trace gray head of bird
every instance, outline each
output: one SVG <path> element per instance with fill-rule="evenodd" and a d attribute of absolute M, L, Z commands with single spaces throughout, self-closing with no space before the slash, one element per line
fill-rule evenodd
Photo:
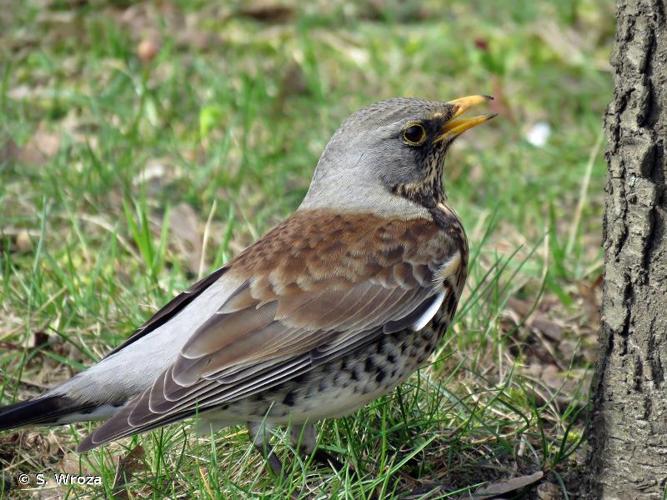
<path fill-rule="evenodd" d="M 425 207 L 434 206 L 445 198 L 442 177 L 446 153 L 453 141 L 465 131 L 491 119 L 496 114 L 486 114 L 470 117 L 462 116 L 468 109 L 493 99 L 489 96 L 475 95 L 444 102 L 412 98 L 396 98 L 379 102 L 358 111 L 345 120 L 329 141 L 320 158 L 301 209 L 334 207 L 338 210 L 348 208 L 354 210 L 377 209 L 391 205 L 397 197 Z M 400 203 L 392 204 L 400 208 Z"/>

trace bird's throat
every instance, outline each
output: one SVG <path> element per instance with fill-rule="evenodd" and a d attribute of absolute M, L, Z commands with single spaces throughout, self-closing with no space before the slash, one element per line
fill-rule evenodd
<path fill-rule="evenodd" d="M 417 183 L 397 184 L 393 189 L 394 193 L 422 206 L 430 210 L 436 207 L 440 203 L 446 202 L 446 197 L 441 178 L 442 177 L 436 173 Z"/>

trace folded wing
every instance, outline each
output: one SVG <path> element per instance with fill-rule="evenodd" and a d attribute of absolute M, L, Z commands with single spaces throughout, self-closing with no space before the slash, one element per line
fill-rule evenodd
<path fill-rule="evenodd" d="M 420 330 L 436 312 L 448 293 L 459 293 L 455 285 L 458 266 L 447 265 L 460 250 L 458 242 L 427 219 L 405 221 L 368 215 L 344 216 L 318 212 L 298 213 L 268 234 L 234 260 L 220 279 L 243 277 L 242 283 L 217 312 L 192 334 L 175 362 L 162 373 L 149 389 L 138 396 L 80 444 L 79 450 L 84 451 L 108 441 L 133 434 L 267 390 L 331 360 L 345 355 L 382 335 L 408 329 Z M 442 275 L 443 268 L 450 276 Z"/>

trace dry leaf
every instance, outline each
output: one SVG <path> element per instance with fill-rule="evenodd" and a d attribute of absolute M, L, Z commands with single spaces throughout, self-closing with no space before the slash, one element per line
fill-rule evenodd
<path fill-rule="evenodd" d="M 60 136 L 54 133 L 38 128 L 29 141 L 22 147 L 18 150 L 17 159 L 19 162 L 34 166 L 39 166 L 44 164 L 58 152 L 60 145 Z"/>
<path fill-rule="evenodd" d="M 78 454 L 74 452 L 67 452 L 63 457 L 60 463 L 58 468 L 61 472 L 70 474 L 75 475 L 79 475 L 89 472 L 81 467 L 82 463 Z"/>
<path fill-rule="evenodd" d="M 20 150 L 15 141 L 10 137 L 6 137 L 3 133 L 3 137 L 0 137 L 0 165 L 7 163 L 13 163 L 16 159 L 18 155 Z"/>
<path fill-rule="evenodd" d="M 128 498 L 126 487 L 130 481 L 134 473 L 144 470 L 144 459 L 145 453 L 143 447 L 139 445 L 137 446 L 125 456 L 120 458 L 117 465 L 112 490 L 114 494 L 114 497 L 123 498 Z"/>
<path fill-rule="evenodd" d="M 25 229 L 21 229 L 16 236 L 16 248 L 18 252 L 24 253 L 29 252 L 32 248 L 32 241 L 29 232 Z"/>
<path fill-rule="evenodd" d="M 49 335 L 45 332 L 41 330 L 40 330 L 33 332 L 33 346 L 31 347 L 36 348 L 41 347 L 47 344 L 49 340 Z"/>
<path fill-rule="evenodd" d="M 159 43 L 156 40 L 148 38 L 141 41 L 137 47 L 137 56 L 143 63 L 147 63 L 154 59 L 158 52 L 160 47 Z"/>
<path fill-rule="evenodd" d="M 294 11 L 292 7 L 285 5 L 271 3 L 262 1 L 241 8 L 238 12 L 239 15 L 243 17 L 248 17 L 260 22 L 273 23 L 285 22 L 291 19 L 294 13 Z"/>
<path fill-rule="evenodd" d="M 200 228 L 200 223 L 197 214 L 193 208 L 186 203 L 181 203 L 171 210 L 169 216 L 170 242 L 176 252 L 182 257 L 186 264 L 189 271 L 196 274 L 198 272 L 200 263 L 202 256 L 202 238 Z"/>
<path fill-rule="evenodd" d="M 561 377 L 559 368 L 556 365 L 550 364 L 543 368 L 540 378 L 547 386 L 553 389 L 559 389 L 562 385 L 563 382 Z"/>
<path fill-rule="evenodd" d="M 547 481 L 546 481 L 537 486 L 537 498 L 540 500 L 560 500 L 563 496 L 562 492 L 558 485 Z"/>
<path fill-rule="evenodd" d="M 526 316 L 530 313 L 533 308 L 533 302 L 520 299 L 514 297 L 510 297 L 507 302 L 507 306 L 513 311 L 516 312 L 519 317 L 522 318 Z"/>
<path fill-rule="evenodd" d="M 543 334 L 551 340 L 555 342 L 561 342 L 563 335 L 562 327 L 560 325 L 549 319 L 544 315 L 539 312 L 535 314 L 534 318 L 529 321 L 530 328 Z"/>
<path fill-rule="evenodd" d="M 509 479 L 510 480 L 496 482 L 488 485 L 477 490 L 471 494 L 471 497 L 477 499 L 485 499 L 492 498 L 519 490 L 531 485 L 539 481 L 543 478 L 544 474 L 541 470 L 530 475 L 522 476 Z"/>

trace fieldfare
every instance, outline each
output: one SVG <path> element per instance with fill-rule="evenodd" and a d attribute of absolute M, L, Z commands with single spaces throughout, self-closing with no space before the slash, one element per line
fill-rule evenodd
<path fill-rule="evenodd" d="M 484 96 L 470 96 L 446 102 L 401 97 L 380 102 L 352 114 L 333 135 L 319 159 L 308 192 L 296 212 L 228 263 L 172 300 L 101 361 L 38 398 L 0 408 L 0 430 L 34 424 L 60 424 L 101 419 L 107 420 L 79 444 L 80 452 L 195 415 L 207 430 L 246 422 L 255 446 L 266 454 L 270 467 L 279 472 L 280 463 L 267 444 L 266 426 L 291 424 L 292 434 L 306 452 L 313 452 L 315 441 L 314 421 L 345 415 L 393 389 L 426 362 L 455 313 L 467 275 L 468 247 L 461 221 L 447 203 L 442 178 L 444 159 L 450 145 L 459 134 L 494 117 L 491 113 L 464 119 L 463 112 L 491 98 Z"/>

